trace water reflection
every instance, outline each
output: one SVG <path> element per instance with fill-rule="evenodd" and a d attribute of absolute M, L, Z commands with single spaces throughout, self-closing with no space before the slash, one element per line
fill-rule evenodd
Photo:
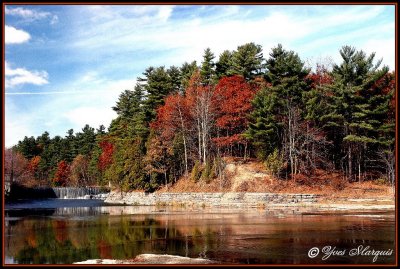
<path fill-rule="evenodd" d="M 395 227 L 393 214 L 337 215 L 304 215 L 298 211 L 285 214 L 281 211 L 250 210 L 233 212 L 229 210 L 208 211 L 180 209 L 170 210 L 161 210 L 153 207 L 117 206 L 99 206 L 95 207 L 77 207 L 55 208 L 51 215 L 32 215 L 24 216 L 20 211 L 16 217 L 14 210 L 8 210 L 6 216 L 5 239 L 5 254 L 9 263 L 57 264 L 68 264 L 78 261 L 100 258 L 129 259 L 143 253 L 155 253 L 208 258 L 226 263 L 278 264 L 283 263 L 372 263 L 372 258 L 367 256 L 351 257 L 333 257 L 324 262 L 319 259 L 310 259 L 306 254 L 311 247 L 322 247 L 326 245 L 332 245 L 338 248 L 352 248 L 361 244 L 368 245 L 376 249 L 395 249 Z M 379 257 L 376 263 L 394 263 L 394 254 L 389 257 Z"/>

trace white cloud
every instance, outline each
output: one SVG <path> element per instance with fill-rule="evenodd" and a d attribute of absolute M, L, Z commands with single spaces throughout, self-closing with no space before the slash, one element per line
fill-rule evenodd
<path fill-rule="evenodd" d="M 79 77 L 76 82 L 72 82 L 65 85 L 56 92 L 51 92 L 47 98 L 47 92 L 37 92 L 40 94 L 44 94 L 39 98 L 47 100 L 39 105 L 30 106 L 22 108 L 13 104 L 23 96 L 17 95 L 6 94 L 7 99 L 5 103 L 6 129 L 5 143 L 7 147 L 14 145 L 25 136 L 36 136 L 40 135 L 45 131 L 49 131 L 51 138 L 57 135 L 64 136 L 67 130 L 72 128 L 76 131 L 80 131 L 86 123 L 95 128 L 102 124 L 107 127 L 110 125 L 112 119 L 118 115 L 112 110 L 121 92 L 126 89 L 133 90 L 136 80 L 109 80 L 105 78 L 101 81 L 95 79 L 84 82 L 89 76 L 96 77 L 96 72 L 88 72 Z M 29 96 L 34 104 L 37 91 L 32 93 L 26 92 Z"/>
<path fill-rule="evenodd" d="M 101 15 L 103 20 L 94 27 L 76 28 L 74 32 L 77 36 L 73 38 L 73 47 L 78 48 L 83 57 L 90 57 L 91 53 L 84 53 L 87 47 L 96 52 L 96 58 L 105 53 L 126 53 L 126 51 L 141 50 L 145 53 L 149 51 L 170 50 L 176 50 L 175 54 L 168 58 L 173 59 L 175 64 L 179 64 L 185 61 L 200 60 L 204 49 L 209 46 L 217 56 L 225 49 L 236 49 L 238 45 L 252 41 L 266 45 L 304 36 L 310 32 L 312 28 L 306 26 L 299 20 L 294 20 L 285 14 L 275 13 L 267 17 L 241 21 L 217 14 L 208 18 L 200 18 L 196 17 L 189 19 L 178 20 L 174 22 L 160 23 L 160 16 L 155 15 L 155 22 L 147 21 L 148 14 L 142 18 L 134 17 L 124 17 L 122 12 L 115 12 L 114 17 L 106 12 Z M 233 15 L 240 12 L 237 6 L 223 9 Z M 173 8 L 164 9 L 168 11 L 161 10 L 156 14 L 171 13 Z M 159 58 L 161 66 L 168 63 L 164 55 L 163 58 Z M 278 21 L 280 21 L 280 27 L 270 27 Z"/>
<path fill-rule="evenodd" d="M 172 14 L 173 8 L 172 6 L 161 6 L 158 12 L 157 16 L 161 21 L 166 22 Z"/>
<path fill-rule="evenodd" d="M 98 77 L 97 72 L 91 71 L 88 72 L 82 76 L 81 81 L 86 83 L 87 82 L 95 81 Z"/>
<path fill-rule="evenodd" d="M 77 129 L 83 128 L 86 123 L 93 127 L 97 127 L 102 124 L 106 126 L 110 124 L 112 119 L 116 117 L 116 113 L 110 108 L 106 109 L 102 107 L 89 106 L 87 107 L 79 107 L 71 110 L 63 114 L 64 117 L 69 120 L 70 123 Z"/>
<path fill-rule="evenodd" d="M 395 52 L 394 43 L 395 45 L 394 36 L 394 24 L 386 23 L 384 24 L 365 27 L 357 30 L 335 34 L 328 34 L 315 39 L 311 42 L 306 42 L 300 45 L 296 46 L 296 50 L 304 52 L 309 51 L 308 55 L 312 54 L 314 58 L 322 55 L 325 57 L 331 56 L 334 63 L 340 63 L 342 60 L 339 51 L 344 45 L 349 45 L 354 47 L 358 50 L 363 50 L 368 53 L 376 52 L 376 59 L 383 58 L 384 63 L 394 70 L 395 62 L 394 58 Z M 393 36 L 390 38 L 379 38 L 383 36 Z M 364 38 L 368 32 L 368 39 Z M 332 45 L 341 44 L 337 47 Z"/>
<path fill-rule="evenodd" d="M 7 118 L 6 117 L 5 126 L 5 147 L 9 148 L 18 143 L 18 141 L 22 140 L 24 136 L 30 133 L 31 133 L 31 129 L 28 125 L 30 124 L 25 122 L 28 120 L 28 117 L 21 115 L 15 117 L 13 121 L 12 121 Z"/>
<path fill-rule="evenodd" d="M 391 39 L 378 39 L 380 40 L 375 39 L 369 40 L 364 43 L 360 46 L 360 49 L 362 49 L 367 53 L 369 54 L 375 52 L 375 59 L 378 60 L 382 58 L 383 59 L 383 63 L 389 66 L 390 70 L 394 71 L 395 63 L 395 49 L 393 45 L 391 44 L 395 44 L 395 42 L 394 38 L 389 38 Z"/>
<path fill-rule="evenodd" d="M 48 84 L 48 73 L 45 71 L 31 71 L 27 70 L 24 68 L 20 68 L 12 69 L 6 61 L 5 64 L 5 77 L 6 75 L 5 83 L 5 87 L 7 88 L 11 88 L 21 84 L 28 84 L 41 85 Z"/>
<path fill-rule="evenodd" d="M 52 14 L 49 12 L 45 12 L 37 10 L 28 9 L 20 7 L 14 8 L 8 8 L 6 5 L 5 10 L 5 14 L 13 16 L 20 17 L 28 21 L 31 21 L 44 19 L 52 17 Z"/>
<path fill-rule="evenodd" d="M 26 42 L 30 39 L 30 34 L 22 30 L 17 29 L 11 26 L 5 25 L 5 43 L 8 44 L 18 44 Z"/>
<path fill-rule="evenodd" d="M 53 25 L 58 23 L 59 19 L 57 15 L 53 15 L 55 16 L 52 16 L 52 18 L 50 22 L 50 25 Z"/>
<path fill-rule="evenodd" d="M 148 22 L 156 23 L 161 22 L 166 22 L 170 17 L 172 13 L 174 6 L 168 5 L 126 5 L 122 6 L 116 5 L 90 5 L 86 6 L 82 6 L 78 11 L 78 13 L 83 14 L 93 23 L 97 23 L 104 24 L 111 21 L 123 19 L 127 19 L 134 20 L 141 24 Z"/>
<path fill-rule="evenodd" d="M 73 92 L 71 93 L 71 91 L 49 91 L 35 92 L 31 92 L 25 91 L 27 92 L 6 92 L 5 95 L 47 95 L 62 94 L 81 94 L 78 92 Z"/>
<path fill-rule="evenodd" d="M 7 99 L 5 105 L 5 143 L 5 147 L 11 147 L 16 144 L 20 140 L 22 140 L 25 135 L 27 136 L 32 133 L 32 128 L 30 128 L 30 119 L 29 115 L 20 111 L 17 107 L 11 100 Z"/>
<path fill-rule="evenodd" d="M 238 20 L 238 14 L 247 13 L 238 6 L 222 6 L 219 10 L 212 6 L 211 11 L 207 16 L 200 17 L 195 15 L 186 18 L 175 17 L 170 19 L 174 8 L 163 6 L 138 6 L 119 8 L 103 6 L 92 7 L 79 15 L 84 18 L 73 30 L 72 48 L 78 48 L 79 57 L 101 57 L 108 54 L 118 55 L 133 51 L 139 51 L 150 56 L 146 61 L 155 62 L 156 58 L 151 56 L 152 52 L 168 51 L 168 54 L 158 58 L 159 65 L 169 65 L 168 60 L 172 60 L 174 65 L 187 61 L 196 60 L 200 61 L 204 49 L 209 46 L 217 57 L 225 49 L 236 49 L 238 45 L 250 42 L 255 42 L 263 46 L 266 57 L 271 47 L 281 43 L 287 48 L 308 55 L 313 54 L 316 46 L 320 50 L 326 48 L 327 42 L 332 48 L 332 44 L 339 44 L 334 49 L 329 48 L 326 54 L 337 54 L 341 46 L 346 44 L 349 38 L 361 40 L 368 39 L 371 33 L 383 34 L 388 28 L 384 25 L 379 23 L 373 26 L 359 27 L 353 26 L 382 14 L 384 7 L 380 6 L 356 6 L 337 12 L 340 7 L 335 9 L 321 8 L 315 8 L 308 15 L 298 11 L 289 11 L 281 9 L 274 9 L 263 16 L 243 16 Z M 88 27 L 87 20 L 96 21 L 96 26 Z M 157 15 L 166 13 L 169 21 L 162 22 L 163 16 Z M 269 7 L 259 6 L 267 11 Z M 98 12 L 99 7 L 103 12 Z M 94 52 L 88 51 L 87 47 Z M 135 61 L 140 59 L 131 59 Z M 95 51 L 96 55 L 92 56 Z"/>
<path fill-rule="evenodd" d="M 336 8 L 340 8 L 340 10 L 336 9 L 335 10 L 325 9 L 322 12 L 315 14 L 317 16 L 311 16 L 310 21 L 314 21 L 314 27 L 319 29 L 339 25 L 350 25 L 356 23 L 364 22 L 380 14 L 385 8 L 382 4 L 382 6 L 374 5 L 376 6 L 355 6 L 348 8 L 342 8 L 339 6 L 332 6 Z"/>
<path fill-rule="evenodd" d="M 96 79 L 98 73 L 90 71 L 83 75 L 82 78 L 73 83 L 67 87 L 72 89 L 77 87 L 82 88 L 78 91 L 74 91 L 77 95 L 74 94 L 57 97 L 54 104 L 51 107 L 60 111 L 65 111 L 56 119 L 61 122 L 68 122 L 64 125 L 79 131 L 86 123 L 93 127 L 97 127 L 102 124 L 107 127 L 109 126 L 111 122 L 117 115 L 112 109 L 116 102 L 121 92 L 127 89 L 133 90 L 136 80 L 109 80 L 105 79 L 100 81 Z"/>
<path fill-rule="evenodd" d="M 312 61 L 320 61 L 333 56 L 335 63 L 340 56 L 338 51 L 342 45 L 352 45 L 367 52 L 377 51 L 377 58 L 384 57 L 384 63 L 394 68 L 394 21 L 377 19 L 384 18 L 383 6 L 347 6 L 342 8 L 323 6 L 307 7 L 308 11 L 304 13 L 302 8 L 271 7 L 260 5 L 252 10 L 251 16 L 246 16 L 251 10 L 238 6 L 178 6 L 161 6 L 140 5 L 118 6 L 68 6 L 57 15 L 64 13 L 69 19 L 63 33 L 64 39 L 55 41 L 65 58 L 56 56 L 53 61 L 61 62 L 57 69 L 74 70 L 61 75 L 62 86 L 51 84 L 40 92 L 21 87 L 21 92 L 8 92 L 6 98 L 14 100 L 25 98 L 22 94 L 26 94 L 38 108 L 19 107 L 15 116 L 7 126 L 8 130 L 6 139 L 13 139 L 9 134 L 17 136 L 19 141 L 25 135 L 39 135 L 47 129 L 51 135 L 64 135 L 67 129 L 79 130 L 86 124 L 96 127 L 101 124 L 107 126 L 116 115 L 112 109 L 120 93 L 126 89 L 133 89 L 135 82 L 132 78 L 137 76 L 149 66 L 170 65 L 179 65 L 186 61 L 196 60 L 200 63 L 204 49 L 210 47 L 217 58 L 224 49 L 233 50 L 246 42 L 254 42 L 263 46 L 266 59 L 271 48 L 281 42 L 285 48 L 299 53 L 303 60 L 313 56 Z M 19 76 L 31 78 L 35 76 L 39 83 L 48 83 L 48 74 L 43 71 L 32 71 L 21 68 L 12 69 L 6 62 L 6 85 L 10 86 L 12 76 Z M 57 21 L 58 17 L 53 14 L 46 19 Z M 58 70 L 53 70 L 52 81 L 58 81 L 55 77 Z M 375 19 L 374 25 L 368 22 Z M 36 94 L 42 94 L 38 99 Z"/>

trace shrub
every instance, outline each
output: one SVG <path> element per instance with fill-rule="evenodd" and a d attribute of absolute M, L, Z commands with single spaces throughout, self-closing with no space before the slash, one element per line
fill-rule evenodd
<path fill-rule="evenodd" d="M 201 179 L 205 181 L 207 183 L 209 183 L 211 178 L 210 176 L 211 174 L 211 167 L 210 162 L 206 162 L 205 168 L 203 170 L 201 174 Z"/>
<path fill-rule="evenodd" d="M 330 182 L 332 187 L 336 190 L 343 190 L 345 187 L 347 183 L 347 180 L 345 178 L 341 177 L 335 177 L 337 178 L 333 178 Z"/>
<path fill-rule="evenodd" d="M 265 165 L 268 171 L 275 176 L 277 176 L 281 170 L 283 166 L 283 162 L 282 158 L 279 154 L 278 149 L 276 149 L 272 152 L 274 153 L 269 154 L 267 158 L 266 157 Z"/>
<path fill-rule="evenodd" d="M 196 182 L 200 179 L 201 173 L 201 169 L 202 171 L 199 161 L 196 161 L 191 173 L 191 179 Z"/>
<path fill-rule="evenodd" d="M 213 179 L 217 177 L 218 175 L 218 167 L 216 158 L 214 158 L 213 164 L 211 168 L 210 177 L 210 179 Z"/>
<path fill-rule="evenodd" d="M 375 182 L 376 184 L 381 185 L 388 185 L 390 183 L 388 179 L 385 177 L 382 177 L 378 178 Z"/>

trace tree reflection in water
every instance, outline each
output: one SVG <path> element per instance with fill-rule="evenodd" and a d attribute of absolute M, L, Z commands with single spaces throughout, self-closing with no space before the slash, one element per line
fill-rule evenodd
<path fill-rule="evenodd" d="M 395 228 L 393 215 L 378 216 L 320 215 L 308 215 L 290 214 L 283 216 L 266 215 L 265 211 L 252 213 L 248 212 L 216 214 L 212 213 L 191 212 L 148 214 L 126 214 L 127 208 L 100 208 L 60 209 L 53 211 L 54 215 L 39 216 L 31 215 L 23 217 L 23 213 L 6 212 L 6 227 L 5 254 L 9 261 L 11 256 L 15 263 L 52 264 L 68 264 L 89 259 L 130 259 L 140 254 L 147 253 L 170 254 L 191 257 L 204 257 L 228 263 L 321 263 L 320 259 L 310 260 L 307 256 L 307 251 L 314 246 L 335 245 L 340 248 L 348 248 L 365 243 L 376 249 L 395 248 Z M 357 257 L 350 259 L 344 257 L 328 260 L 328 263 L 372 263 L 371 257 Z M 378 263 L 394 263 L 394 256 L 378 259 Z"/>

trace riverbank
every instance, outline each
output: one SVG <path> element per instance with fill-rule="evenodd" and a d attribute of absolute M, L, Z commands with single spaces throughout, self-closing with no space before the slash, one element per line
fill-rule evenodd
<path fill-rule="evenodd" d="M 208 259 L 198 258 L 192 258 L 179 256 L 169 255 L 146 254 L 142 254 L 137 256 L 133 259 L 122 260 L 108 259 L 95 259 L 78 262 L 73 264 L 210 264 L 217 263 Z"/>
<path fill-rule="evenodd" d="M 224 177 L 211 180 L 193 180 L 190 175 L 184 176 L 175 182 L 164 186 L 153 193 L 147 193 L 138 191 L 124 192 L 112 191 L 105 200 L 106 203 L 151 206 L 172 206 L 206 208 L 204 207 L 219 208 L 259 208 L 312 207 L 316 209 L 337 210 L 393 210 L 395 206 L 394 188 L 388 185 L 383 181 L 375 180 L 348 182 L 340 172 L 317 170 L 311 176 L 297 175 L 289 179 L 279 179 L 267 172 L 264 164 L 256 160 L 245 160 L 234 158 L 225 158 L 226 165 L 224 169 Z"/>
<path fill-rule="evenodd" d="M 303 207 L 312 208 L 322 210 L 395 210 L 395 202 L 394 198 L 383 197 L 365 198 L 332 197 L 323 195 L 313 194 L 303 194 L 299 193 L 295 194 L 271 193 L 249 193 L 239 192 L 217 193 L 205 193 L 199 192 L 175 193 L 157 192 L 153 193 L 137 192 L 122 192 L 112 191 L 105 200 L 105 203 L 114 204 L 120 204 L 142 206 L 168 206 L 181 207 L 204 208 L 280 208 Z"/>

